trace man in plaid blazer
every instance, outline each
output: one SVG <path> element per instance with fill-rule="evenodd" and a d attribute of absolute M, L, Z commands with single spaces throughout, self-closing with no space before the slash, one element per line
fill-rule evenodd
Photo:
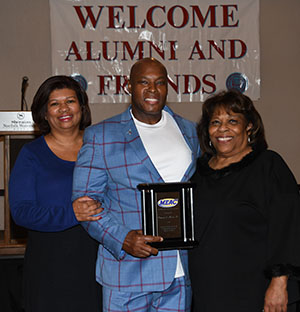
<path fill-rule="evenodd" d="M 143 183 L 175 182 L 188 181 L 195 171 L 196 161 L 200 151 L 194 123 L 184 119 L 165 106 L 167 94 L 167 72 L 164 66 L 155 59 L 147 58 L 139 61 L 133 65 L 130 75 L 129 89 L 133 103 L 125 112 L 86 129 L 83 146 L 80 150 L 74 172 L 73 189 L 73 200 L 85 195 L 100 201 L 104 210 L 101 214 L 102 219 L 82 223 L 88 233 L 100 243 L 96 268 L 96 280 L 103 285 L 103 311 L 190 311 L 191 292 L 186 250 L 171 250 L 159 252 L 148 243 L 160 241 L 160 237 L 142 235 L 141 204 L 141 195 L 136 185 Z"/>

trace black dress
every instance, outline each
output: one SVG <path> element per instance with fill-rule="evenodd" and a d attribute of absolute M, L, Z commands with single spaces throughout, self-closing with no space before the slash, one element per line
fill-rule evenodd
<path fill-rule="evenodd" d="M 288 167 L 278 154 L 269 150 L 254 151 L 244 157 L 241 161 L 220 170 L 213 170 L 208 165 L 208 159 L 204 158 L 199 159 L 197 170 L 193 178 L 197 185 L 195 200 L 195 222 L 196 236 L 200 246 L 189 252 L 189 265 L 193 291 L 193 303 L 194 311 L 205 312 L 247 312 L 262 311 L 264 302 L 264 294 L 271 277 L 286 274 L 292 275 L 289 281 L 289 303 L 296 301 L 298 297 L 297 282 L 291 278 L 296 274 L 296 267 L 300 266 L 300 201 L 297 183 Z"/>
<path fill-rule="evenodd" d="M 40 232 L 28 230 L 28 239 L 24 263 L 24 304 L 26 312 L 86 312 L 102 312 L 101 287 L 96 281 L 95 274 L 95 267 L 98 245 L 98 243 L 91 238 L 80 224 L 64 231 L 56 232 Z"/>

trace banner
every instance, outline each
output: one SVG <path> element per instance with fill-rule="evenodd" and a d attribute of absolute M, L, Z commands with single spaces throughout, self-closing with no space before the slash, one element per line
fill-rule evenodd
<path fill-rule="evenodd" d="M 203 0 L 199 1 L 187 0 L 176 1 L 172 0 L 157 1 L 129 0 L 118 1 L 112 0 L 50 0 L 50 6 L 52 49 L 52 69 L 54 75 L 60 74 L 71 75 L 80 82 L 86 89 L 91 103 L 117 103 L 130 101 L 127 90 L 127 85 L 130 68 L 137 60 L 147 57 L 153 57 L 165 65 L 168 71 L 169 94 L 168 102 L 201 102 L 208 96 L 221 90 L 232 88 L 237 88 L 256 101 L 260 95 L 260 60 L 259 37 L 259 0 Z"/>

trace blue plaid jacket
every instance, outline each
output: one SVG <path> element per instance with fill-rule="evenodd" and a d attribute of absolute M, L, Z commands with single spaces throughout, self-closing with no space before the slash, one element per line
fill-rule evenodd
<path fill-rule="evenodd" d="M 101 220 L 81 223 L 91 236 L 100 242 L 96 267 L 96 275 L 97 281 L 106 287 L 125 292 L 160 291 L 168 288 L 174 278 L 177 260 L 177 251 L 160 251 L 158 255 L 145 258 L 137 258 L 125 253 L 122 249 L 123 242 L 128 232 L 133 229 L 142 229 L 141 210 L 141 195 L 136 186 L 141 183 L 155 183 L 164 182 L 149 158 L 143 145 L 131 116 L 129 107 L 125 112 L 90 127 L 85 130 L 83 145 L 79 153 L 74 172 L 73 181 L 73 200 L 81 196 L 87 195 L 100 201 L 104 209 Z M 169 108 L 163 108 L 171 114 L 177 123 L 186 141 L 192 152 L 192 161 L 184 176 L 183 181 L 188 181 L 195 170 L 197 158 L 200 152 L 195 124 L 173 113 Z M 188 279 L 187 251 L 180 251 L 182 262 L 186 277 Z"/>

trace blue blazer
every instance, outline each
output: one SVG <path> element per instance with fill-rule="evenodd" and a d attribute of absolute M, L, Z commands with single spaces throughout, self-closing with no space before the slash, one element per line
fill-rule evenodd
<path fill-rule="evenodd" d="M 106 287 L 125 292 L 160 291 L 168 288 L 174 278 L 177 261 L 177 250 L 160 251 L 158 255 L 145 258 L 137 258 L 125 253 L 122 249 L 123 242 L 128 232 L 134 229 L 142 229 L 141 208 L 141 195 L 136 186 L 141 183 L 155 183 L 164 182 L 147 154 L 131 116 L 129 107 L 125 112 L 90 127 L 85 130 L 83 145 L 79 153 L 73 176 L 73 199 L 86 195 L 100 201 L 104 209 L 101 221 L 81 222 L 91 236 L 100 242 L 96 267 L 96 275 L 97 281 Z M 171 114 L 177 123 L 186 141 L 192 152 L 192 161 L 184 176 L 183 181 L 188 181 L 194 172 L 196 165 L 196 160 L 200 153 L 200 149 L 196 132 L 195 124 L 173 113 L 169 108 L 163 108 Z M 186 278 L 188 279 L 187 251 L 183 249 L 180 253 Z"/>

